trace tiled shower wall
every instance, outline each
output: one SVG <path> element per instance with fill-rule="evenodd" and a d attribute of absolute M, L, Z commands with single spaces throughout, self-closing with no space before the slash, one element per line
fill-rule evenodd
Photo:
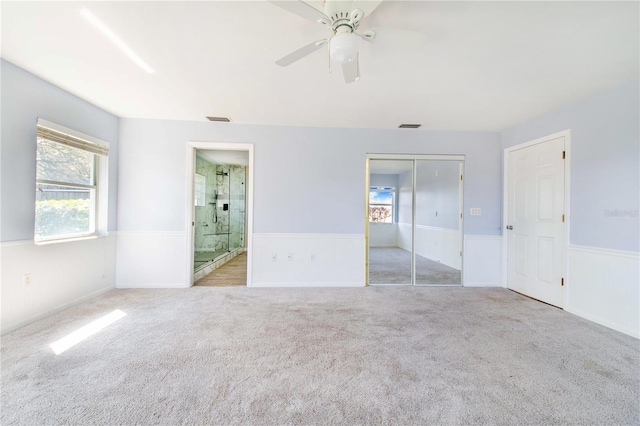
<path fill-rule="evenodd" d="M 195 207 L 195 251 L 231 251 L 244 245 L 245 167 L 225 164 L 214 164 L 200 157 L 196 157 L 196 173 L 206 177 L 205 206 L 201 207 Z"/>

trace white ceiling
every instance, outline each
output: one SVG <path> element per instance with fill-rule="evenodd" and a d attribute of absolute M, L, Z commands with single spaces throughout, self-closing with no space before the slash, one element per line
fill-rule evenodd
<path fill-rule="evenodd" d="M 216 150 L 205 150 L 197 149 L 197 155 L 206 160 L 215 164 L 226 164 L 242 166 L 247 166 L 249 157 L 248 151 L 238 151 Z"/>
<path fill-rule="evenodd" d="M 2 2 L 1 57 L 119 116 L 203 121 L 205 116 L 228 116 L 236 123 L 367 128 L 395 128 L 401 123 L 421 123 L 425 129 L 499 131 L 638 76 L 640 59 L 638 2 L 467 2 L 387 1 L 361 23 L 361 30 L 372 26 L 382 28 L 373 44 L 361 41 L 361 81 L 345 85 L 339 68 L 328 74 L 328 52 L 322 49 L 288 67 L 282 68 L 273 63 L 289 52 L 328 35 L 328 30 L 265 1 L 151 2 Z M 79 15 L 80 7 L 87 7 L 156 71 L 154 75 L 145 73 Z M 390 31 L 385 38 L 383 28 L 421 31 L 427 35 L 425 43 L 400 44 Z"/>

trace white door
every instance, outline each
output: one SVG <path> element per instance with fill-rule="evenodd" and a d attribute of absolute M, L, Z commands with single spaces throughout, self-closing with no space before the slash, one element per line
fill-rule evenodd
<path fill-rule="evenodd" d="M 565 183 L 564 175 L 565 171 L 564 156 L 565 138 L 562 136 L 551 140 L 508 152 L 507 163 L 507 186 L 508 190 L 507 211 L 507 272 L 508 288 L 553 305 L 560 307 L 564 307 L 563 272 L 565 259 L 564 246 Z"/>

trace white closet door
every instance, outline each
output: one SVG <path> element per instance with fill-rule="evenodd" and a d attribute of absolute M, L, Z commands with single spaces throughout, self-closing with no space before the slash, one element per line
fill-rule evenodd
<path fill-rule="evenodd" d="M 564 177 L 565 169 L 563 154 L 565 143 L 563 136 L 555 139 L 510 152 L 507 160 L 508 168 L 507 181 L 508 187 L 507 224 L 508 288 L 556 306 L 563 307 L 562 269 L 564 262 L 563 242 L 565 229 L 564 225 L 565 199 Z"/>

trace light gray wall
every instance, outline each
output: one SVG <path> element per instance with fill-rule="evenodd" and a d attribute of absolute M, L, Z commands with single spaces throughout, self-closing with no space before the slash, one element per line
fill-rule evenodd
<path fill-rule="evenodd" d="M 370 174 L 370 186 L 390 186 L 396 188 L 398 187 L 398 175 L 394 174 Z"/>
<path fill-rule="evenodd" d="M 578 245 L 633 251 L 640 251 L 640 231 L 638 214 L 640 190 L 640 79 L 636 78 L 626 83 L 553 113 L 540 117 L 502 132 L 502 149 L 568 129 L 571 129 L 571 204 L 570 243 Z"/>
<path fill-rule="evenodd" d="M 118 160 L 118 134 L 119 118 L 39 78 L 4 60 L 0 60 L 1 74 L 1 202 L 2 208 L 0 241 L 33 240 L 35 215 L 36 143 L 36 124 L 38 117 L 78 131 L 110 143 L 109 172 L 109 211 L 108 230 L 116 230 Z"/>
<path fill-rule="evenodd" d="M 416 224 L 449 229 L 459 229 L 459 222 L 460 204 L 459 200 L 460 178 L 460 161 L 419 160 L 417 164 L 416 177 Z"/>
<path fill-rule="evenodd" d="M 413 190 L 413 175 L 412 171 L 405 171 L 398 176 L 398 191 L 399 196 L 398 209 L 398 223 L 412 224 L 413 220 L 412 216 Z"/>
<path fill-rule="evenodd" d="M 466 234 L 495 235 L 500 234 L 500 134 L 485 132 L 446 132 L 398 129 L 384 130 L 287 127 L 137 119 L 120 119 L 120 140 L 118 210 L 118 229 L 122 231 L 185 231 L 185 222 L 187 141 L 255 143 L 254 198 L 254 233 L 299 233 L 364 234 L 365 166 L 366 153 L 432 154 L 466 154 L 466 171 L 468 179 L 465 186 L 465 196 L 469 205 L 482 208 L 483 216 L 466 217 Z"/>

